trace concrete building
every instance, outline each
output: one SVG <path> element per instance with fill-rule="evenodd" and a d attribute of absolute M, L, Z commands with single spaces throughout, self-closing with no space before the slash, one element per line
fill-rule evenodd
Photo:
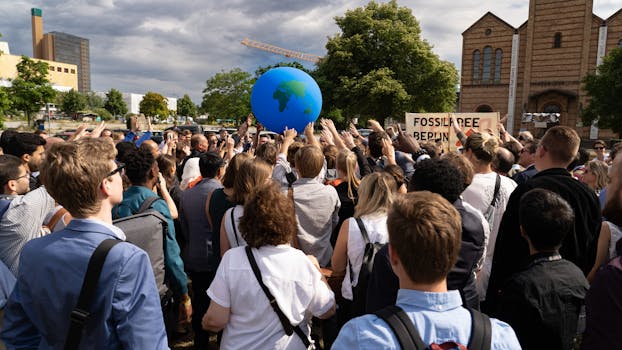
<path fill-rule="evenodd" d="M 604 56 L 613 49 L 622 45 L 622 9 L 605 20 L 592 13 L 593 0 L 530 0 L 528 19 L 519 27 L 515 28 L 489 11 L 463 32 L 463 47 L 459 112 L 499 111 L 501 115 L 508 114 L 507 130 L 515 134 L 520 130 L 530 130 L 537 136 L 541 136 L 547 128 L 557 124 L 569 126 L 576 129 L 582 138 L 605 138 L 615 136 L 610 130 L 601 130 L 581 122 L 580 112 L 589 102 L 581 82 L 588 72 L 594 72 Z"/>
<path fill-rule="evenodd" d="M 77 65 L 71 64 L 37 59 L 34 60 L 47 62 L 49 66 L 47 77 L 53 88 L 59 91 L 68 91 L 72 89 L 78 90 Z M 10 86 L 10 79 L 13 79 L 17 77 L 17 65 L 21 60 L 21 56 L 11 55 L 10 52 L 8 43 L 4 42 L 0 42 L 0 51 L 2 51 L 2 55 L 0 55 L 0 86 Z"/>
<path fill-rule="evenodd" d="M 89 40 L 73 35 L 56 31 L 44 34 L 43 33 L 42 9 L 32 8 L 31 13 L 33 44 L 33 57 L 46 60 L 67 63 L 77 66 L 78 87 L 77 90 L 81 92 L 89 92 L 91 88 L 90 73 L 90 63 Z"/>

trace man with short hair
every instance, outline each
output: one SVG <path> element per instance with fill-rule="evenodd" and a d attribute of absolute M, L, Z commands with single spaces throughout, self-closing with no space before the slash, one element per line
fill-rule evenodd
<path fill-rule="evenodd" d="M 38 181 L 39 167 L 41 163 L 45 158 L 45 151 L 44 146 L 46 143 L 45 139 L 38 135 L 30 133 L 17 133 L 7 141 L 7 145 L 4 149 L 4 154 L 10 154 L 22 159 L 28 166 L 30 174 L 30 190 L 34 190 L 40 186 L 40 182 Z"/>
<path fill-rule="evenodd" d="M 41 168 L 42 182 L 60 204 L 69 211 L 74 218 L 65 229 L 27 243 L 22 253 L 17 283 L 5 309 L 2 337 L 9 349 L 60 349 L 64 347 L 70 326 L 72 312 L 76 306 L 91 257 L 101 242 L 108 239 L 125 240 L 124 232 L 112 225 L 111 208 L 121 201 L 123 188 L 120 172 L 123 168 L 115 164 L 115 149 L 111 143 L 102 139 L 85 139 L 74 142 L 57 143 L 50 150 Z M 167 340 L 154 277 L 148 256 L 144 251 L 134 245 L 123 242 L 114 246 L 107 255 L 91 302 L 90 316 L 83 329 L 80 349 L 168 349 Z"/>
<path fill-rule="evenodd" d="M 574 263 L 586 274 L 591 270 L 595 261 L 597 244 L 601 226 L 601 215 L 599 203 L 595 193 L 584 184 L 576 181 L 566 169 L 576 156 L 580 142 L 580 138 L 574 129 L 564 126 L 556 126 L 549 129 L 542 138 L 536 150 L 534 163 L 538 173 L 524 184 L 520 185 L 512 192 L 502 219 L 495 246 L 492 268 L 486 296 L 488 310 L 493 310 L 500 288 L 507 279 L 520 268 L 520 262 L 529 255 L 529 247 L 522 237 L 519 228 L 519 208 L 520 198 L 527 192 L 536 188 L 548 189 L 556 193 L 569 203 L 578 219 L 574 221 L 574 228 L 564 239 L 559 250 L 560 254 L 566 259 Z"/>
<path fill-rule="evenodd" d="M 518 185 L 523 184 L 537 173 L 538 171 L 535 167 L 534 161 L 535 159 L 535 154 L 538 147 L 538 143 L 533 140 L 531 141 L 526 141 L 523 148 L 520 151 L 518 163 L 524 170 L 515 174 L 512 178 Z"/>
<path fill-rule="evenodd" d="M 533 189 L 522 196 L 519 209 L 520 230 L 529 247 L 530 256 L 523 261 L 523 267 L 508 279 L 501 289 L 494 315 L 500 319 L 509 323 L 515 331 L 523 349 L 571 349 L 573 339 L 577 332 L 578 319 L 589 285 L 581 270 L 574 264 L 562 258 L 558 250 L 565 236 L 572 230 L 575 217 L 572 209 L 568 203 L 558 195 L 545 189 Z"/>
<path fill-rule="evenodd" d="M 5 210 L 0 216 L 0 258 L 13 274 L 17 275 L 21 250 L 28 241 L 41 236 L 44 232 L 42 228 L 46 217 L 55 209 L 55 202 L 43 186 L 33 191 L 29 191 L 29 182 L 30 174 L 28 164 L 24 160 L 13 155 L 0 155 L 0 183 L 2 190 L 0 198 L 5 204 Z"/>
<path fill-rule="evenodd" d="M 469 311 L 463 307 L 460 294 L 457 290 L 448 291 L 446 278 L 449 271 L 456 263 L 461 244 L 461 225 L 460 214 L 450 203 L 439 195 L 425 191 L 405 194 L 396 198 L 388 214 L 387 224 L 389 235 L 388 245 L 390 261 L 393 270 L 399 279 L 400 289 L 398 293 L 396 305 L 404 311 L 418 332 L 425 344 L 439 344 L 452 341 L 467 345 L 471 336 L 471 317 Z M 354 319 L 345 324 L 333 345 L 333 349 L 398 349 L 399 344 L 396 336 L 388 324 L 375 315 L 366 315 Z M 491 349 L 521 349 L 513 331 L 507 324 L 491 318 Z"/>
<path fill-rule="evenodd" d="M 510 172 L 515 161 L 515 157 L 508 149 L 503 147 L 499 147 L 492 162 L 491 166 L 494 171 L 500 175 L 503 176 L 509 177 L 509 172 Z"/>
<path fill-rule="evenodd" d="M 207 210 L 206 206 L 208 196 L 215 190 L 223 187 L 219 179 L 224 174 L 224 161 L 217 153 L 209 152 L 199 156 L 199 169 L 203 179 L 193 187 L 182 192 L 180 200 L 179 217 L 183 237 L 187 243 L 184 247 L 183 254 L 186 268 L 192 281 L 194 309 L 192 324 L 195 335 L 195 348 L 200 349 L 206 348 L 209 342 L 209 334 L 202 329 L 201 320 L 208 308 L 210 301 L 205 292 L 214 278 L 220 259 L 220 234 L 219 227 L 212 227 L 206 215 Z"/>
<path fill-rule="evenodd" d="M 602 140 L 596 140 L 593 144 L 593 148 L 596 154 L 596 159 L 600 161 L 606 161 L 605 153 L 606 147 L 606 143 Z"/>

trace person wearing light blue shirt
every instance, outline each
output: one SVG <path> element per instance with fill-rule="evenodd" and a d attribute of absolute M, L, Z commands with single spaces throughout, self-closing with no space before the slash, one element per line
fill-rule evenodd
<path fill-rule="evenodd" d="M 400 282 L 396 304 L 405 312 L 414 325 L 425 344 L 455 342 L 465 345 L 469 343 L 471 332 L 471 316 L 469 310 L 463 307 L 459 291 L 447 291 L 446 275 L 457 260 L 460 247 L 461 223 L 459 213 L 451 204 L 439 195 L 424 191 L 410 193 L 396 199 L 388 215 L 387 223 L 389 234 L 389 254 L 392 267 Z M 331 349 L 399 349 L 400 345 L 396 336 L 388 324 L 376 315 L 367 315 L 351 320 L 344 325 Z M 494 319 L 490 319 L 492 328 L 491 335 L 491 349 L 522 349 L 513 330 L 508 324 Z"/>
<path fill-rule="evenodd" d="M 120 173 L 124 166 L 115 164 L 114 159 L 116 151 L 111 143 L 102 139 L 85 139 L 73 142 L 57 143 L 50 149 L 41 171 L 42 181 L 54 199 L 70 212 L 74 219 L 63 230 L 29 241 L 22 251 L 17 282 L 5 308 L 5 316 L 1 336 L 8 349 L 63 349 L 69 332 L 71 313 L 77 303 L 90 259 L 97 246 L 106 239 L 126 240 L 121 230 L 112 225 L 111 208 L 121 201 L 123 189 Z M 106 258 L 89 309 L 90 315 L 84 327 L 79 349 L 168 349 L 167 340 L 158 292 L 148 256 L 143 250 L 129 243 L 121 242 L 112 248 Z"/>

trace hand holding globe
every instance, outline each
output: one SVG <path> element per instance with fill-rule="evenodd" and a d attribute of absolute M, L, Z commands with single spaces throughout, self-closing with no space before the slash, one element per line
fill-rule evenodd
<path fill-rule="evenodd" d="M 302 133 L 308 123 L 313 122 L 317 119 L 321 110 L 322 102 L 321 92 L 316 82 L 306 73 L 298 69 L 289 67 L 279 67 L 268 71 L 259 78 L 253 87 L 251 95 L 251 105 L 253 113 L 257 119 L 266 129 L 274 132 L 281 133 L 287 128 L 297 130 L 298 133 Z"/>

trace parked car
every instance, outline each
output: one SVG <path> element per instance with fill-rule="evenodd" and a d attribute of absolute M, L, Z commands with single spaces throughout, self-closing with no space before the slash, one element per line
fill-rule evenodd
<path fill-rule="evenodd" d="M 186 130 L 186 129 L 191 131 L 193 135 L 196 134 L 202 134 L 203 132 L 203 128 L 201 125 L 197 124 L 193 124 L 189 125 L 182 125 L 171 127 L 166 128 L 164 131 L 172 130 L 176 130 L 181 131 Z"/>

